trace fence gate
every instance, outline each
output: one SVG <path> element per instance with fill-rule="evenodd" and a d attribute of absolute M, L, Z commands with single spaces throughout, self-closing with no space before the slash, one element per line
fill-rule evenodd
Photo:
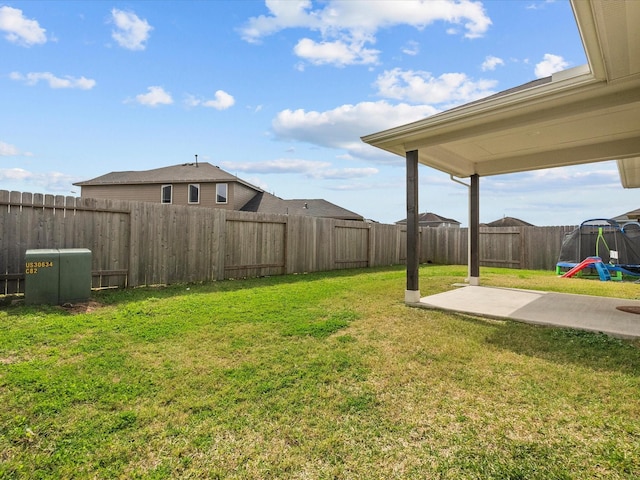
<path fill-rule="evenodd" d="M 521 268 L 524 264 L 523 255 L 526 250 L 524 244 L 524 237 L 519 227 L 492 227 L 488 232 L 481 228 L 479 241 L 480 251 L 480 262 L 481 266 L 512 268 Z"/>
<path fill-rule="evenodd" d="M 286 271 L 286 223 L 282 221 L 260 220 L 253 219 L 245 220 L 237 218 L 233 219 L 227 218 L 225 237 L 225 279 L 234 278 L 257 277 L 273 275 L 283 275 Z"/>
<path fill-rule="evenodd" d="M 361 226 L 348 226 L 336 225 L 334 230 L 335 246 L 335 262 L 337 268 L 360 268 L 369 266 L 369 226 L 365 224 Z"/>

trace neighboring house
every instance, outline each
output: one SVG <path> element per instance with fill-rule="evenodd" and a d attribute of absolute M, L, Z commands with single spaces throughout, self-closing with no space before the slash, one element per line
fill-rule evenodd
<path fill-rule="evenodd" d="M 629 222 L 639 222 L 640 220 L 640 209 L 636 209 L 636 210 L 631 211 L 613 218 L 613 220 L 614 220 L 620 224 L 623 224 Z"/>
<path fill-rule="evenodd" d="M 242 211 L 296 215 L 304 215 L 316 217 L 331 218 L 349 220 L 363 221 L 365 219 L 360 215 L 322 199 L 298 199 L 288 200 L 282 199 L 266 192 L 260 192 L 241 208 Z"/>
<path fill-rule="evenodd" d="M 234 210 L 238 210 L 258 193 L 260 189 L 217 167 L 205 162 L 189 163 L 143 171 L 134 171 L 112 172 L 90 180 L 74 183 L 74 185 L 81 187 L 81 197 L 102 198 L 183 205 L 196 205 Z"/>
<path fill-rule="evenodd" d="M 102 198 L 183 205 L 192 205 L 241 211 L 286 214 L 294 214 L 352 220 L 363 220 L 362 216 L 324 200 L 283 200 L 207 162 L 182 164 L 143 171 L 112 172 L 90 180 L 74 183 L 81 188 L 81 197 Z"/>
<path fill-rule="evenodd" d="M 447 227 L 460 228 L 461 223 L 453 219 L 443 217 L 434 213 L 426 212 L 419 215 L 418 219 L 419 223 L 419 227 Z M 405 219 L 395 222 L 398 225 L 406 225 L 407 221 L 405 217 Z"/>
<path fill-rule="evenodd" d="M 483 225 L 487 227 L 512 227 L 531 226 L 535 226 L 525 221 L 521 220 L 517 218 L 505 216 L 505 217 Z"/>

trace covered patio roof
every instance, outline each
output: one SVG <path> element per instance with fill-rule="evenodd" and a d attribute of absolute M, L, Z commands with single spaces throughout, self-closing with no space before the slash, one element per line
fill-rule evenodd
<path fill-rule="evenodd" d="M 407 166 L 407 287 L 405 294 L 405 303 L 420 303 L 419 283 L 418 164 L 429 166 L 457 177 L 469 177 L 469 284 L 479 286 L 479 177 L 612 160 L 617 160 L 622 185 L 626 188 L 640 188 L 640 27 L 640 0 L 570 0 L 588 60 L 587 65 L 567 70 L 415 122 L 363 137 L 363 141 L 371 145 L 405 157 Z"/>
<path fill-rule="evenodd" d="M 640 0 L 570 0 L 588 60 L 587 65 L 563 71 L 478 101 L 455 108 L 421 120 L 363 137 L 363 142 L 402 156 L 410 152 L 418 152 L 418 162 L 457 177 L 485 176 L 612 160 L 617 160 L 622 185 L 626 188 L 640 188 L 640 27 Z"/>

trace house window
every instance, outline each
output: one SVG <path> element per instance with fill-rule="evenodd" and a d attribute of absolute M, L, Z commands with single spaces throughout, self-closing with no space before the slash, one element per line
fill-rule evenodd
<path fill-rule="evenodd" d="M 216 203 L 221 204 L 226 204 L 228 200 L 227 199 L 227 184 L 225 183 L 223 184 L 216 184 Z"/>
<path fill-rule="evenodd" d="M 199 184 L 189 184 L 188 201 L 188 203 L 193 204 L 195 204 L 199 203 L 199 191 L 200 187 Z"/>
<path fill-rule="evenodd" d="M 163 185 L 161 191 L 161 202 L 169 204 L 172 203 L 172 185 Z"/>

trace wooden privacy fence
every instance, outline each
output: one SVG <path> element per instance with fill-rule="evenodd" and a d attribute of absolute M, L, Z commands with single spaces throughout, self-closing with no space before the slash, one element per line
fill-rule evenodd
<path fill-rule="evenodd" d="M 29 249 L 63 248 L 89 248 L 92 252 L 92 288 L 104 288 L 194 282 L 400 264 L 406 262 L 406 227 L 294 215 L 274 215 L 198 207 L 35 194 L 0 190 L 0 295 L 24 292 L 25 251 Z M 482 265 L 554 270 L 563 237 L 574 227 L 515 227 L 511 228 L 482 228 L 480 237 Z M 421 228 L 421 263 L 467 264 L 467 230 L 456 228 Z"/>
<path fill-rule="evenodd" d="M 481 266 L 544 270 L 554 270 L 563 241 L 566 235 L 574 230 L 577 226 L 556 226 L 544 227 L 529 226 L 525 227 L 480 227 L 479 250 Z M 466 228 L 420 228 L 420 259 L 421 263 L 450 264 L 466 264 L 468 256 L 468 232 Z"/>

